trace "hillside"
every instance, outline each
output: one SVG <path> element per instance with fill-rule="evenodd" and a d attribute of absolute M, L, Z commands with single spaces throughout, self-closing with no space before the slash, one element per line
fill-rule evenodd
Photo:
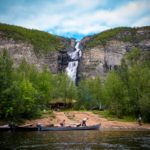
<path fill-rule="evenodd" d="M 64 51 L 62 58 L 63 57 L 67 58 L 67 51 L 71 46 L 71 39 L 69 39 L 50 34 L 46 32 L 41 31 L 32 29 L 29 29 L 17 26 L 5 24 L 0 24 L 0 53 L 4 48 L 8 49 L 8 50 L 12 57 L 14 62 L 14 66 L 18 66 L 22 60 L 23 59 L 24 59 L 30 64 L 34 64 L 40 70 L 42 70 L 46 65 L 52 73 L 56 73 L 60 70 L 64 69 L 66 65 L 62 66 L 61 64 L 58 64 L 58 58 L 60 55 L 60 59 L 62 54 L 60 51 Z M 67 64 L 67 63 L 68 62 L 64 63 Z"/>
<path fill-rule="evenodd" d="M 120 27 L 112 29 L 107 30 L 100 33 L 96 34 L 92 36 L 91 36 L 90 40 L 87 41 L 85 45 L 87 48 L 91 48 L 96 46 L 99 45 L 106 45 L 106 43 L 110 40 L 116 39 L 117 40 L 125 42 L 131 42 L 138 43 L 143 40 L 149 39 L 150 37 L 149 30 L 150 32 L 150 26 L 144 26 L 146 27 L 136 28 L 124 27 Z M 145 34 L 143 33 L 148 32 Z"/>
<path fill-rule="evenodd" d="M 46 32 L 32 29 L 29 29 L 17 26 L 5 24 L 0 24 L 0 36 L 1 38 L 14 39 L 16 41 L 28 42 L 34 46 L 34 49 L 36 53 L 47 53 L 51 51 L 66 50 L 69 45 L 70 40 L 65 38 L 50 34 Z"/>
<path fill-rule="evenodd" d="M 112 69 L 117 68 L 120 64 L 121 60 L 125 53 L 131 50 L 132 48 L 137 47 L 141 49 L 144 53 L 144 60 L 147 56 L 147 60 L 149 58 L 150 40 L 150 28 L 148 25 L 147 27 L 135 28 L 123 27 L 107 30 L 103 32 L 90 36 L 83 38 L 80 43 L 80 46 L 83 51 L 82 60 L 81 58 L 80 64 L 78 78 L 85 77 L 100 75 L 101 77 L 105 77 L 108 71 Z M 47 66 L 52 73 L 56 73 L 65 69 L 68 63 L 68 57 L 67 52 L 69 49 L 73 49 L 74 40 L 65 38 L 50 34 L 46 32 L 31 29 L 27 29 L 22 27 L 11 25 L 4 24 L 0 24 L 0 50 L 1 52 L 4 48 L 8 49 L 14 61 L 14 65 L 17 66 L 19 65 L 23 58 L 25 58 L 27 62 L 31 64 L 35 64 L 40 71 L 46 66 Z"/>
<path fill-rule="evenodd" d="M 125 54 L 130 51 L 134 48 L 139 48 L 142 52 L 145 60 L 145 58 L 149 59 L 150 41 L 150 26 L 146 26 L 148 27 L 134 28 L 123 27 L 111 29 L 92 36 L 86 37 L 81 40 L 81 47 L 83 50 L 82 60 L 81 60 L 79 72 L 81 77 L 86 77 L 100 75 L 101 77 L 105 77 L 108 71 L 112 69 L 116 69 L 119 66 L 124 55 Z"/>

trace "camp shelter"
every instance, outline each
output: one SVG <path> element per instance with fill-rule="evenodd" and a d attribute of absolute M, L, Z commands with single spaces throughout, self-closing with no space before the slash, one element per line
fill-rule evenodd
<path fill-rule="evenodd" d="M 66 99 L 66 100 L 59 98 L 60 99 L 55 99 L 50 101 L 49 103 L 49 107 L 54 110 L 61 109 L 65 109 L 72 108 L 76 102 L 76 100 L 72 100 Z"/>

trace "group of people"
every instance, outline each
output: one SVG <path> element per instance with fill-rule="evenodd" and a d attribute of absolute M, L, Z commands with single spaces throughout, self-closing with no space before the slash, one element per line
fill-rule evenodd
<path fill-rule="evenodd" d="M 88 118 L 84 118 L 79 125 L 78 123 L 77 126 L 77 127 L 84 126 L 86 126 L 86 121 L 87 123 Z M 140 114 L 137 120 L 139 125 L 141 126 L 142 124 L 142 118 Z M 65 118 L 60 124 L 61 127 L 64 127 L 65 125 Z"/>
<path fill-rule="evenodd" d="M 84 118 L 81 122 L 81 123 L 77 125 L 77 127 L 82 126 L 86 126 L 86 121 L 87 123 L 88 118 Z M 64 127 L 65 125 L 65 118 L 60 124 L 61 127 Z"/>

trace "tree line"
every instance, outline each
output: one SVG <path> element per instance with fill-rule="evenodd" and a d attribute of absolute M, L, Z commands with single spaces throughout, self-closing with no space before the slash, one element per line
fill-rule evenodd
<path fill-rule="evenodd" d="M 78 86 L 75 86 L 73 82 L 69 79 L 65 73 L 53 74 L 45 67 L 42 71 L 38 71 L 34 65 L 29 65 L 24 58 L 18 68 L 13 68 L 13 62 L 7 50 L 6 49 L 1 53 L 0 58 L 0 119 L 9 119 L 16 120 L 22 118 L 31 118 L 36 117 L 40 115 L 43 109 L 49 109 L 49 102 L 61 98 L 64 102 L 68 101 L 76 100 L 76 102 L 72 109 L 85 109 L 89 110 L 96 109 L 107 109 L 110 114 L 114 114 L 118 117 L 129 116 L 133 116 L 135 117 L 140 114 L 142 115 L 145 121 L 150 122 L 150 73 L 149 52 L 145 56 L 138 48 L 134 48 L 133 50 L 126 54 L 117 70 L 110 71 L 104 81 L 101 80 L 100 77 L 90 78 L 84 79 L 80 81 Z"/>

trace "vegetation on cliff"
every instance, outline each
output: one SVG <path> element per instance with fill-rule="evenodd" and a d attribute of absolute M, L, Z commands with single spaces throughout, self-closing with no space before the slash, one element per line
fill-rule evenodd
<path fill-rule="evenodd" d="M 98 34 L 94 34 L 96 35 L 90 37 L 90 40 L 88 40 L 85 42 L 85 46 L 88 48 L 94 47 L 98 45 L 105 45 L 107 42 L 108 41 L 112 39 L 115 39 L 126 42 L 135 42 L 135 43 L 140 41 L 144 39 L 149 39 L 150 37 L 150 36 L 148 33 L 147 35 L 139 33 L 143 30 L 143 31 L 146 30 L 150 30 L 150 27 L 148 26 L 145 27 L 139 28 L 122 27 L 120 27 L 104 31 Z M 138 34 L 137 30 L 138 31 L 141 30 Z"/>
<path fill-rule="evenodd" d="M 46 32 L 41 31 L 32 29 L 29 29 L 17 26 L 5 24 L 0 24 L 0 37 L 3 38 L 14 39 L 16 41 L 20 41 L 27 42 L 33 45 L 34 47 L 34 51 L 37 53 L 46 53 L 50 51 L 64 50 L 68 47 L 70 40 L 65 38 L 50 34 Z"/>

